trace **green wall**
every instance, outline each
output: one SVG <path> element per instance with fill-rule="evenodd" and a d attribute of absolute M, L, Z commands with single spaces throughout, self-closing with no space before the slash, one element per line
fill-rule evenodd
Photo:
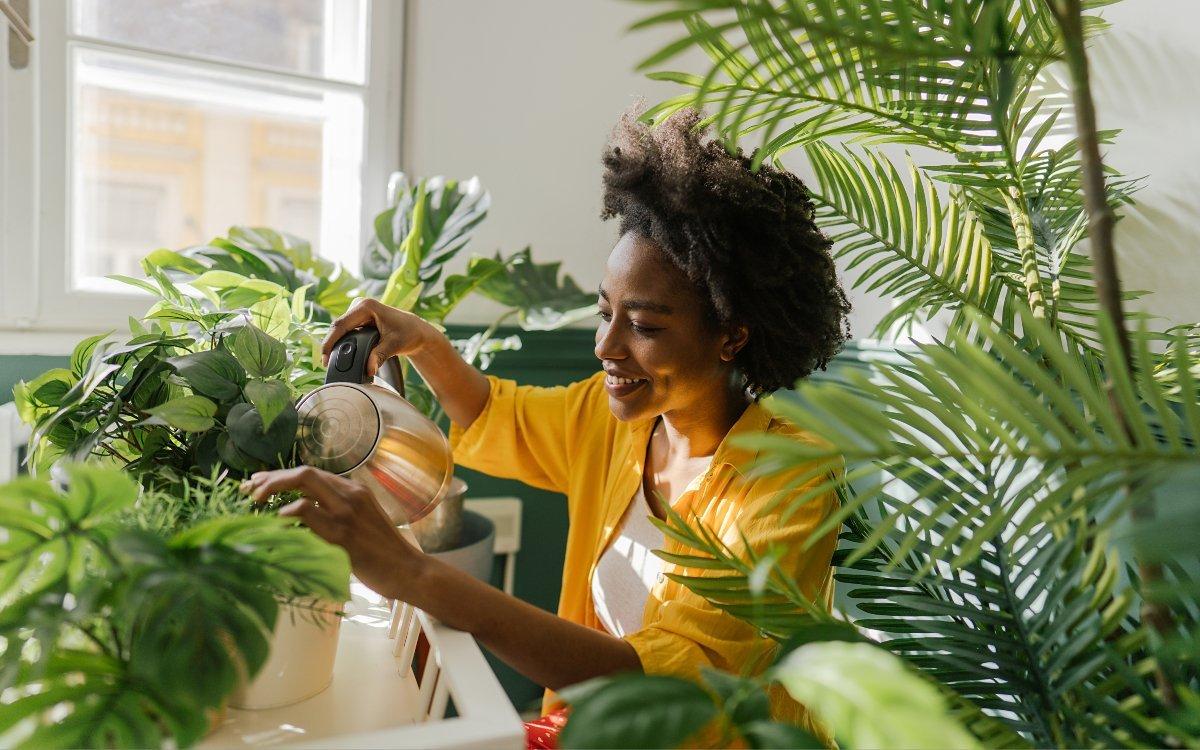
<path fill-rule="evenodd" d="M 12 400 L 12 388 L 19 380 L 28 380 L 45 371 L 52 368 L 67 366 L 68 357 L 64 356 L 20 355 L 0 355 L 0 403 L 5 403 Z"/>
<path fill-rule="evenodd" d="M 469 497 L 514 496 L 523 499 L 522 548 L 517 556 L 514 594 L 521 598 L 548 611 L 556 611 L 560 590 L 567 524 L 566 502 L 563 496 L 532 488 L 517 482 L 498 479 L 465 469 L 459 474 L 469 485 Z M 598 365 L 593 353 L 593 331 L 574 329 L 552 332 L 522 332 L 514 329 L 502 331 L 502 335 L 519 334 L 524 345 L 520 351 L 499 353 L 487 373 L 535 385 L 562 385 L 582 379 L 596 372 Z M 47 369 L 65 365 L 67 357 L 27 356 L 0 356 L 0 403 L 10 400 L 12 386 L 18 380 L 31 378 Z M 537 709 L 542 690 L 488 653 L 489 660 L 518 711 Z M 886 355 L 887 348 L 852 345 L 831 365 L 829 373 L 819 373 L 817 377 L 826 377 L 841 367 L 862 365 L 866 360 Z M 452 326 L 448 334 L 456 338 L 469 336 L 476 328 Z M 498 568 L 492 580 L 499 584 Z"/>

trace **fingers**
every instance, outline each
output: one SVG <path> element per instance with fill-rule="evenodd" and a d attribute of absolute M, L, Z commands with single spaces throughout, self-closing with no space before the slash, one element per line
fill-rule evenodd
<path fill-rule="evenodd" d="M 322 364 L 327 367 L 329 357 L 336 342 L 342 338 L 346 333 L 370 323 L 374 323 L 378 329 L 379 325 L 377 314 L 380 303 L 373 299 L 359 299 L 342 315 L 332 322 L 329 333 L 322 344 Z"/>
<path fill-rule="evenodd" d="M 294 468 L 256 473 L 242 484 L 242 490 L 250 494 L 255 503 L 262 503 L 272 495 L 291 490 L 298 490 L 314 501 L 333 511 L 345 508 L 346 502 L 343 496 L 348 488 L 342 486 L 347 480 L 332 474 L 310 466 L 302 466 Z"/>
<path fill-rule="evenodd" d="M 327 542 L 341 544 L 341 537 L 340 528 L 317 503 L 308 497 L 303 497 L 279 509 L 279 515 L 286 517 L 296 517 L 307 527 Z"/>

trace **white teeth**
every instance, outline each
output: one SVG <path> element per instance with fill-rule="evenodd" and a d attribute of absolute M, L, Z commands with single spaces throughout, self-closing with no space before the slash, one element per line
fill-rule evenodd
<path fill-rule="evenodd" d="M 605 378 L 610 385 L 633 384 L 643 382 L 641 379 L 633 379 L 618 377 L 609 375 Z"/>

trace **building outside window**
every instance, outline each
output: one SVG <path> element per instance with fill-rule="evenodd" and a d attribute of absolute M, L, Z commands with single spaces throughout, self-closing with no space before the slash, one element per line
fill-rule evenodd
<path fill-rule="evenodd" d="M 168 4 L 150 0 L 34 1 L 28 12 L 37 37 L 27 67 L 5 66 L 0 82 L 6 103 L 27 104 L 2 113 L 4 224 L 1 233 L 0 331 L 79 331 L 120 323 L 146 306 L 136 292 L 106 276 L 140 274 L 138 260 L 151 250 L 199 245 L 239 224 L 270 226 L 310 240 L 316 252 L 353 268 L 371 217 L 381 206 L 387 173 L 399 167 L 400 3 L 363 0 L 182 0 Z"/>

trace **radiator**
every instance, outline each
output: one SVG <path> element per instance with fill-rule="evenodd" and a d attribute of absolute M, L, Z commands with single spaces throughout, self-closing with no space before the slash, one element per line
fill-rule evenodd
<path fill-rule="evenodd" d="M 22 466 L 30 433 L 30 428 L 22 422 L 18 416 L 15 404 L 10 402 L 0 405 L 0 483 L 13 479 L 20 473 L 24 473 Z"/>

